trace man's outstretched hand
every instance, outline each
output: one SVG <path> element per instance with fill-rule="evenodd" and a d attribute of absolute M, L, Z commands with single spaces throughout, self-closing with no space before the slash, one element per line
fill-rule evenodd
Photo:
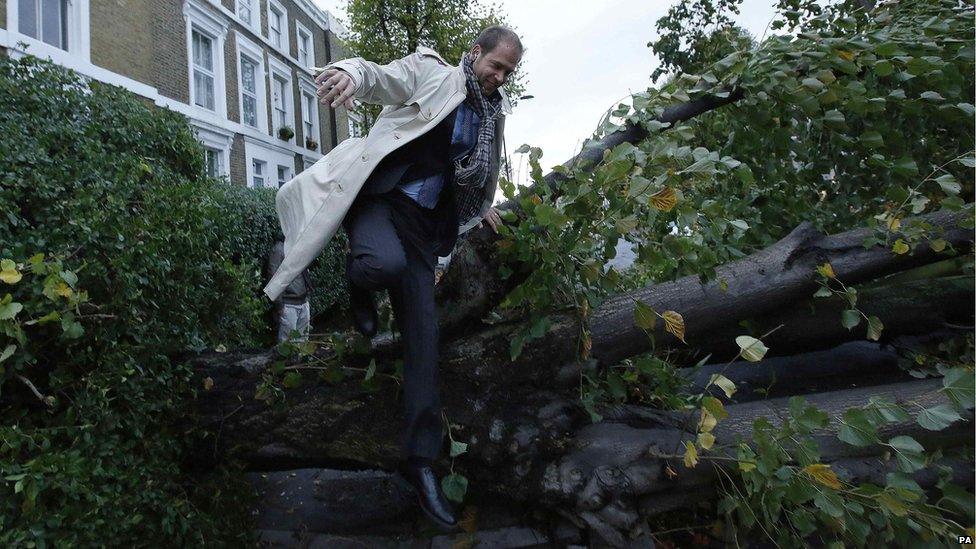
<path fill-rule="evenodd" d="M 493 229 L 495 233 L 498 233 L 498 227 L 502 226 L 502 221 L 500 217 L 500 213 L 498 209 L 492 206 L 487 213 L 483 221 L 479 223 L 478 227 L 481 228 L 487 222 L 489 226 Z"/>
<path fill-rule="evenodd" d="M 315 80 L 318 85 L 317 94 L 320 103 L 327 104 L 331 101 L 331 107 L 334 108 L 340 105 L 344 105 L 348 109 L 352 109 L 354 106 L 352 98 L 355 92 L 356 86 L 349 74 L 339 69 L 330 68 L 318 75 Z"/>

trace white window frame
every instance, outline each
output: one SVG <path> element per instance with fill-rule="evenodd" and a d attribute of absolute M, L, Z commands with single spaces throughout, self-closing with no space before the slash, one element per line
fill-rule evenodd
<path fill-rule="evenodd" d="M 275 164 L 275 176 L 276 188 L 280 188 L 284 184 L 291 180 L 294 176 L 294 161 L 290 164 Z M 284 179 L 279 178 L 280 168 L 285 168 L 285 173 L 286 175 Z"/>
<path fill-rule="evenodd" d="M 237 32 L 236 37 L 237 50 L 236 59 L 238 91 L 239 121 L 242 126 L 254 128 L 263 133 L 268 134 L 267 75 L 266 65 L 264 59 L 264 50 L 252 42 L 243 37 L 241 33 Z M 244 55 L 256 63 L 255 76 L 255 91 L 257 96 L 256 107 L 257 126 L 253 127 L 244 122 L 243 113 L 243 100 L 244 96 L 243 85 L 243 75 L 241 69 L 241 62 Z"/>
<path fill-rule="evenodd" d="M 246 162 L 246 187 L 254 188 L 253 180 L 254 176 L 253 168 L 255 160 L 265 163 L 265 188 L 277 188 L 277 165 L 293 167 L 295 162 L 295 157 L 292 152 L 278 148 L 269 148 L 266 144 L 245 135 L 244 140 L 244 151 Z"/>
<path fill-rule="evenodd" d="M 244 26 L 253 30 L 259 34 L 260 26 L 260 0 L 235 0 L 234 14 L 238 21 Z M 240 11 L 241 5 L 246 3 L 249 7 L 251 21 L 249 22 L 243 19 L 240 15 Z"/>
<path fill-rule="evenodd" d="M 304 69 L 309 69 L 315 65 L 314 35 L 308 28 L 303 25 L 296 19 L 296 51 L 295 58 L 300 66 Z M 308 58 L 303 61 L 301 54 L 301 39 L 302 33 L 308 34 Z"/>
<path fill-rule="evenodd" d="M 302 118 L 301 117 L 302 131 L 302 142 L 296 144 L 302 147 L 305 146 L 304 140 L 309 136 L 305 130 L 305 114 L 311 114 L 312 134 L 313 139 L 318 143 L 317 152 L 321 152 L 323 148 L 323 144 L 321 138 L 321 132 L 319 126 L 319 105 L 317 99 L 316 88 L 313 82 L 302 78 L 299 82 L 300 90 Z M 306 94 L 311 96 L 312 113 L 306 113 L 305 96 Z"/>
<path fill-rule="evenodd" d="M 248 186 L 254 188 L 270 188 L 268 184 L 269 183 L 268 179 L 269 163 L 265 160 L 255 157 L 251 157 L 251 176 L 248 181 Z M 262 167 L 262 173 L 260 175 L 262 182 L 260 187 L 258 187 L 254 179 L 259 176 L 255 168 L 258 164 Z"/>
<path fill-rule="evenodd" d="M 225 176 L 229 178 L 229 162 L 231 147 L 234 137 L 234 133 L 225 129 L 221 129 L 215 128 L 204 123 L 191 120 L 191 123 L 197 134 L 197 138 L 204 147 L 216 150 L 220 152 L 218 159 L 219 163 L 218 171 L 220 176 Z"/>
<path fill-rule="evenodd" d="M 271 93 L 269 93 L 272 103 L 271 107 L 272 115 L 272 136 L 277 138 L 279 126 L 274 107 L 274 80 L 276 76 L 285 81 L 285 90 L 284 105 L 286 124 L 292 128 L 295 132 L 296 138 L 298 134 L 296 124 L 294 100 L 294 81 L 290 67 L 272 56 L 269 56 L 270 74 L 269 82 Z"/>
<path fill-rule="evenodd" d="M 19 0 L 6 0 L 6 31 L 8 43 L 15 44 L 21 41 L 28 44 L 27 53 L 43 58 L 47 58 L 57 63 L 67 56 L 90 64 L 90 0 L 69 0 L 67 4 L 66 26 L 67 40 L 65 49 L 50 45 L 42 40 L 20 33 L 19 18 Z"/>
<path fill-rule="evenodd" d="M 284 5 L 276 0 L 269 0 L 267 7 L 268 33 L 268 41 L 280 51 L 287 54 L 289 50 L 290 38 L 288 20 L 288 12 Z M 273 10 L 279 11 L 282 15 L 282 21 L 280 29 L 281 35 L 281 45 L 275 46 L 271 34 L 271 25 Z"/>
<path fill-rule="evenodd" d="M 189 86 L 189 99 L 188 103 L 192 108 L 207 112 L 212 112 L 222 119 L 227 119 L 226 80 L 224 62 L 224 48 L 228 25 L 223 19 L 215 16 L 197 0 L 187 0 L 183 10 L 185 22 L 186 45 Z M 214 40 L 214 91 L 215 99 L 213 111 L 196 105 L 194 101 L 195 93 L 195 81 L 193 74 L 192 33 L 194 29 Z"/>

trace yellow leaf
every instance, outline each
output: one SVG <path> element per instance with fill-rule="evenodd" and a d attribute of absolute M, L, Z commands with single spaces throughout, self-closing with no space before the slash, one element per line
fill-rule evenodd
<path fill-rule="evenodd" d="M 212 390 L 214 386 L 214 382 L 212 378 L 212 377 L 207 376 L 203 381 L 203 386 L 206 391 L 208 391 Z"/>
<path fill-rule="evenodd" d="M 725 278 L 720 278 L 718 282 L 719 287 L 720 289 L 723 293 L 727 293 L 728 291 L 728 282 Z"/>
<path fill-rule="evenodd" d="M 932 250 L 936 252 L 941 252 L 947 247 L 947 242 L 943 239 L 937 239 L 930 242 L 929 244 Z"/>
<path fill-rule="evenodd" d="M 698 436 L 698 443 L 700 447 L 704 450 L 708 450 L 712 448 L 714 444 L 715 440 L 715 436 L 710 433 L 700 433 Z"/>
<path fill-rule="evenodd" d="M 581 358 L 585 360 L 589 358 L 592 345 L 592 341 L 590 335 L 588 331 L 583 333 L 582 342 L 582 349 Z"/>
<path fill-rule="evenodd" d="M 717 419 L 706 408 L 702 408 L 700 420 L 698 427 L 699 432 L 704 433 L 709 433 L 713 430 L 717 423 Z"/>
<path fill-rule="evenodd" d="M 892 217 L 887 220 L 886 224 L 888 229 L 888 230 L 893 232 L 898 230 L 901 225 L 901 220 L 896 217 Z"/>
<path fill-rule="evenodd" d="M 737 389 L 733 381 L 721 374 L 712 374 L 709 383 L 718 386 L 725 394 L 727 398 L 731 398 Z"/>
<path fill-rule="evenodd" d="M 685 330 L 685 326 L 683 318 L 680 314 L 674 311 L 668 310 L 661 315 L 665 322 L 665 330 L 673 334 L 684 343 L 686 343 L 684 338 Z"/>
<path fill-rule="evenodd" d="M 901 239 L 897 239 L 893 245 L 892 250 L 897 254 L 901 255 L 907 253 L 910 249 L 908 245 Z"/>
<path fill-rule="evenodd" d="M 538 205 L 542 203 L 542 199 L 538 195 L 534 194 L 530 197 L 530 200 L 533 204 Z"/>
<path fill-rule="evenodd" d="M 685 441 L 686 450 L 683 457 L 684 461 L 684 465 L 689 468 L 694 468 L 698 463 L 698 454 L 697 450 L 694 445 L 691 441 Z"/>
<path fill-rule="evenodd" d="M 15 269 L 5 269 L 0 272 L 0 280 L 8 284 L 15 284 L 22 279 L 22 274 Z"/>
<path fill-rule="evenodd" d="M 817 463 L 804 467 L 803 472 L 810 476 L 814 480 L 823 485 L 836 490 L 841 488 L 841 484 L 835 472 L 831 470 L 829 465 Z"/>
<path fill-rule="evenodd" d="M 73 290 L 63 281 L 59 281 L 55 289 L 55 293 L 63 297 L 68 298 L 73 294 Z"/>
<path fill-rule="evenodd" d="M 650 196 L 650 205 L 659 210 L 667 212 L 671 211 L 677 203 L 677 196 L 673 188 L 669 187 L 665 187 Z"/>
<path fill-rule="evenodd" d="M 825 263 L 817 267 L 817 272 L 826 277 L 826 278 L 835 279 L 836 276 L 832 267 L 830 263 Z"/>
<path fill-rule="evenodd" d="M 752 462 L 748 462 L 740 461 L 738 464 L 740 471 L 745 472 L 749 472 L 756 469 L 756 464 Z"/>
<path fill-rule="evenodd" d="M 736 337 L 735 341 L 740 348 L 742 357 L 751 362 L 756 362 L 761 361 L 769 349 L 764 345 L 762 341 L 746 335 Z"/>
<path fill-rule="evenodd" d="M 844 50 L 838 50 L 837 55 L 846 61 L 852 61 L 854 57 L 854 53 L 850 51 Z"/>

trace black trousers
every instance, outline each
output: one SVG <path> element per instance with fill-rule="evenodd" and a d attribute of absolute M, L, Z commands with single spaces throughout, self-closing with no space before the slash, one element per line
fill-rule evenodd
<path fill-rule="evenodd" d="M 401 458 L 436 459 L 442 446 L 443 434 L 437 370 L 439 337 L 434 292 L 434 267 L 435 263 L 432 214 L 395 188 L 385 194 L 360 196 L 343 222 L 349 238 L 350 250 L 347 273 L 351 283 L 370 291 L 389 290 L 396 322 L 402 337 L 404 360 L 403 396 L 405 409 L 401 439 Z"/>

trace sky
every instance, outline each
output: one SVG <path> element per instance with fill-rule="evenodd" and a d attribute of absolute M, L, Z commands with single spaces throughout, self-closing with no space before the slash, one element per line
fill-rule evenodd
<path fill-rule="evenodd" d="M 521 39 L 525 48 L 521 70 L 525 73 L 526 94 L 534 98 L 520 101 L 506 121 L 505 137 L 509 155 L 523 143 L 543 149 L 542 165 L 545 171 L 572 158 L 579 150 L 584 139 L 591 135 L 606 112 L 613 109 L 630 94 L 645 90 L 651 83 L 649 76 L 658 63 L 647 44 L 656 38 L 655 22 L 666 13 L 673 1 L 623 0 L 500 0 L 498 4 Z M 763 35 L 773 16 L 773 0 L 743 0 L 737 22 L 757 38 Z M 312 0 L 344 22 L 346 0 Z M 526 154 L 512 157 L 515 182 L 524 183 L 527 177 Z"/>

